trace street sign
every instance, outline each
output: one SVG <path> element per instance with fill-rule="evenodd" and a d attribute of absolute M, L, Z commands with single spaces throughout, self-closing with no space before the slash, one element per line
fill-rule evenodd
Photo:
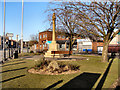
<path fill-rule="evenodd" d="M 9 37 L 13 37 L 13 33 L 6 33 L 6 36 Z"/>

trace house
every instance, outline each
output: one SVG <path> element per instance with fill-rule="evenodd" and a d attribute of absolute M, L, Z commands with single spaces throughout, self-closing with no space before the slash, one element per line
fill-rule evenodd
<path fill-rule="evenodd" d="M 5 37 L 5 48 L 16 48 L 16 43 L 18 43 L 14 40 L 9 40 L 9 37 Z M 0 36 L 0 49 L 4 48 L 3 47 L 3 36 Z"/>
<path fill-rule="evenodd" d="M 85 52 L 85 51 L 97 53 L 98 51 L 102 51 L 103 45 L 103 41 L 101 40 L 95 41 L 88 39 L 90 38 L 85 38 L 83 39 L 77 39 L 77 48 L 78 52 Z"/>
<path fill-rule="evenodd" d="M 82 38 L 77 38 L 74 43 L 73 48 L 74 51 L 83 52 L 85 52 L 87 50 L 89 52 L 99 53 L 97 52 L 102 53 L 103 47 L 103 40 L 96 40 L 98 41 L 91 40 L 88 38 L 80 39 Z M 40 32 L 39 35 L 39 43 L 36 45 L 36 49 L 41 51 L 45 50 L 46 52 L 49 48 L 49 45 L 52 41 L 52 31 L 42 31 L 44 32 Z M 56 33 L 55 37 L 56 39 L 56 41 L 59 45 L 59 49 L 62 50 L 68 50 L 69 46 L 69 42 L 70 42 L 68 38 L 66 37 L 64 36 L 66 35 Z M 109 46 L 112 45 L 116 45 L 120 43 L 120 36 L 119 34 L 110 42 Z"/>
<path fill-rule="evenodd" d="M 103 42 L 102 41 L 98 41 L 96 42 L 92 40 L 91 40 L 88 38 L 83 39 L 77 38 L 74 43 L 73 46 L 73 51 L 85 52 L 86 50 L 92 52 L 97 52 L 100 48 L 101 50 L 102 45 L 103 47 Z M 40 32 L 39 35 L 39 43 L 35 46 L 37 46 L 36 49 L 41 51 L 45 50 L 46 52 L 49 48 L 49 45 L 52 41 L 52 31 L 42 31 L 44 32 Z M 56 40 L 56 41 L 59 45 L 59 49 L 65 51 L 67 50 L 68 52 L 69 48 L 69 43 L 70 43 L 69 39 L 62 34 L 59 34 L 57 32 L 55 36 Z"/>
<path fill-rule="evenodd" d="M 92 51 L 95 53 L 101 53 L 102 55 L 103 45 L 103 41 L 101 40 L 97 40 L 99 41 L 93 41 L 92 44 Z"/>
<path fill-rule="evenodd" d="M 3 47 L 3 36 L 0 36 L 0 49 L 4 48 Z M 8 37 L 5 37 L 5 47 L 7 48 L 8 47 L 9 39 Z"/>
<path fill-rule="evenodd" d="M 92 51 L 92 40 L 88 39 L 90 38 L 86 38 L 84 39 L 77 39 L 77 49 L 80 53 L 81 52 L 88 50 L 86 51 Z"/>
<path fill-rule="evenodd" d="M 37 50 L 38 48 L 41 52 L 43 50 L 47 51 L 49 47 L 49 45 L 52 41 L 52 31 L 42 31 L 44 32 L 40 32 L 39 35 L 39 42 L 37 46 Z M 58 43 L 60 48 L 65 48 L 65 42 L 69 39 L 67 38 L 63 35 L 61 35 L 57 33 L 56 32 L 55 38 L 57 43 Z"/>
<path fill-rule="evenodd" d="M 118 33 L 113 39 L 110 43 L 108 47 L 108 52 L 111 53 L 119 53 L 120 51 L 120 33 Z"/>
<path fill-rule="evenodd" d="M 116 35 L 112 40 L 109 45 L 115 45 L 120 44 L 120 33 Z"/>

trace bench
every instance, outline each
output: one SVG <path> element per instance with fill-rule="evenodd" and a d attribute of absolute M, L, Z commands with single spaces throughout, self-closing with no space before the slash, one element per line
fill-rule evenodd
<path fill-rule="evenodd" d="M 72 51 L 51 51 L 51 54 L 54 54 L 53 57 L 55 57 L 55 54 L 59 54 L 63 55 L 65 57 L 66 56 L 70 56 L 72 53 Z"/>

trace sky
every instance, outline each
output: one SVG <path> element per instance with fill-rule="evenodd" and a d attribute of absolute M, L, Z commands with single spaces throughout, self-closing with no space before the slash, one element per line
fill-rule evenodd
<path fill-rule="evenodd" d="M 30 35 L 35 34 L 39 34 L 37 33 L 45 30 L 49 28 L 50 27 L 49 22 L 50 21 L 47 21 L 48 16 L 47 18 L 48 13 L 45 13 L 45 10 L 47 10 L 49 3 L 50 2 L 24 2 L 24 7 L 23 24 L 23 40 L 30 40 Z M 21 20 L 22 16 L 22 3 L 20 2 L 6 2 L 5 23 L 5 33 L 13 33 L 14 35 L 13 39 L 16 40 L 16 35 L 18 34 L 19 36 L 19 40 L 21 37 L 21 28 L 22 18 Z M 2 37 L 3 33 L 3 22 L 4 16 L 3 18 L 4 12 L 4 3 L 2 2 L 0 2 L 0 13 L 3 13 L 1 14 L 0 15 L 0 22 L 1 20 L 0 27 L 0 34 Z"/>
<path fill-rule="evenodd" d="M 40 1 L 42 2 L 38 2 L 38 0 L 31 0 L 28 1 L 32 1 L 30 2 L 27 1 L 29 0 L 25 0 L 24 1 L 24 8 L 23 25 L 23 40 L 26 41 L 31 39 L 30 36 L 30 35 L 37 34 L 40 32 L 41 32 L 49 28 L 50 26 L 49 21 L 47 21 L 47 15 L 50 13 L 45 13 L 45 10 L 47 10 L 49 6 L 49 0 L 39 0 Z M 14 2 L 15 0 L 6 0 L 6 10 L 5 14 L 6 12 L 5 21 L 5 33 L 13 33 L 14 35 L 13 39 L 16 40 L 16 35 L 19 35 L 19 39 L 21 39 L 21 28 L 22 18 L 21 20 L 22 16 L 22 5 L 21 1 L 23 0 L 16 0 L 18 2 Z M 3 33 L 3 22 L 4 16 L 3 18 L 4 12 L 4 4 L 3 0 L 2 1 L 2 3 L 1 0 L 0 1 L 0 34 L 2 37 Z M 50 6 L 54 8 L 56 6 Z M 33 2 L 34 1 L 36 2 Z"/>

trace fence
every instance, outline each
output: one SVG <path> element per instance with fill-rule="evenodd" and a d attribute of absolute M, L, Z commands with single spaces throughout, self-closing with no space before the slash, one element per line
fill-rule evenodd
<path fill-rule="evenodd" d="M 14 55 L 13 55 L 17 49 L 18 53 L 20 53 L 20 48 L 16 49 L 18 48 L 10 48 L 5 50 L 5 55 L 6 59 L 11 58 L 13 58 Z M 0 62 L 3 61 L 3 50 L 0 50 Z M 30 51 L 26 48 L 24 48 L 23 51 L 23 53 L 26 53 Z"/>

